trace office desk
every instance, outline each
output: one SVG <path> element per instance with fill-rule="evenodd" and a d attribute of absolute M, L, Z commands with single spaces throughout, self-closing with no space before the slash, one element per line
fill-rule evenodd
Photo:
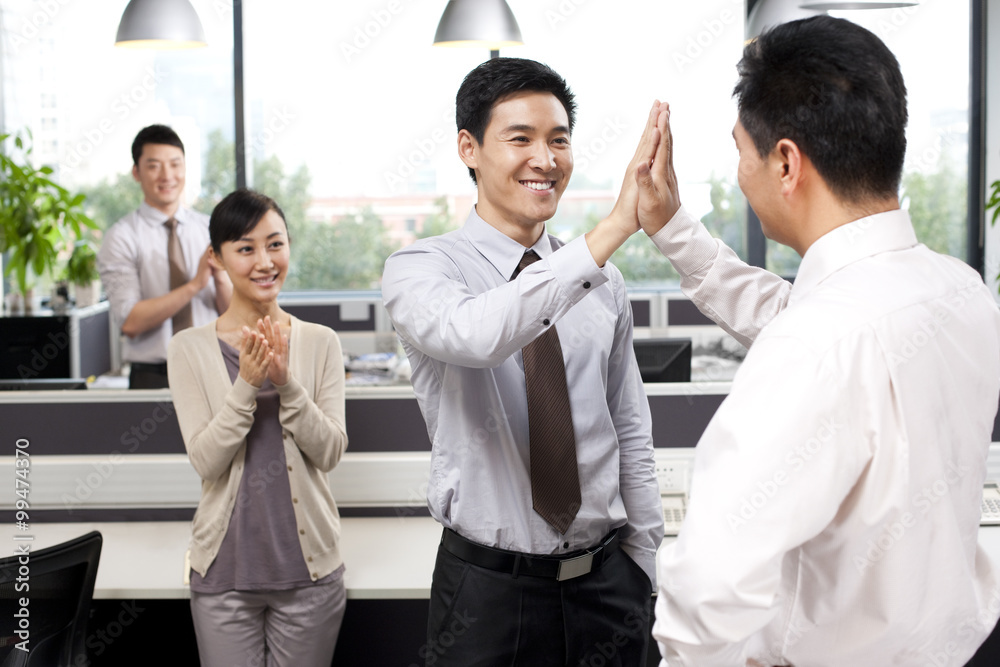
<path fill-rule="evenodd" d="M 190 538 L 190 522 L 156 521 L 150 522 L 56 523 L 37 523 L 27 532 L 18 531 L 12 524 L 2 524 L 8 536 L 33 535 L 32 552 L 57 544 L 94 530 L 101 531 L 104 540 L 94 595 L 95 599 L 181 599 L 190 597 L 189 588 L 183 582 L 184 557 Z M 341 552 L 346 565 L 345 582 L 350 599 L 427 599 L 441 530 L 440 525 L 430 517 L 408 517 L 404 518 L 342 518 Z"/>
<path fill-rule="evenodd" d="M 32 551 L 68 540 L 93 530 L 101 531 L 104 540 L 94 597 L 98 599 L 181 599 L 190 597 L 189 588 L 183 584 L 183 563 L 190 536 L 190 522 L 155 522 L 56 523 L 32 525 L 28 533 L 17 531 L 12 524 L 2 524 L 8 536 L 33 534 Z M 389 600 L 428 598 L 441 527 L 434 519 L 427 517 L 399 518 L 342 518 L 341 552 L 346 565 L 345 580 L 349 599 Z M 1000 525 L 980 528 L 980 541 L 995 564 L 1000 565 Z M 675 538 L 665 538 L 665 545 Z"/>

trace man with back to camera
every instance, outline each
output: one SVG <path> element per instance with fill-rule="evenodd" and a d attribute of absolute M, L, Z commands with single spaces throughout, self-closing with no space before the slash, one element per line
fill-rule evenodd
<path fill-rule="evenodd" d="M 740 109 L 733 135 L 740 154 L 739 183 L 768 237 L 794 248 L 803 257 L 794 285 L 741 261 L 680 206 L 667 117 L 661 120 L 658 159 L 651 169 L 639 166 L 641 225 L 681 274 L 682 289 L 701 309 L 750 349 L 726 398 L 698 443 L 687 518 L 677 541 L 662 548 L 658 558 L 659 589 L 654 630 L 666 665 L 787 665 L 810 666 L 964 665 L 994 626 L 1000 609 L 1000 587 L 989 559 L 977 543 L 986 460 L 1000 388 L 1000 314 L 980 276 L 960 260 L 935 253 L 918 243 L 907 212 L 900 210 L 898 192 L 905 154 L 906 90 L 896 58 L 874 34 L 848 21 L 823 16 L 777 26 L 745 47 L 735 91 Z"/>
<path fill-rule="evenodd" d="M 562 77 L 546 66 L 529 60 L 503 58 L 487 61 L 468 74 L 457 94 L 458 151 L 478 189 L 478 202 L 462 229 L 415 243 L 387 259 L 382 287 L 384 302 L 412 365 L 412 382 L 433 446 L 428 498 L 431 514 L 445 527 L 432 581 L 427 643 L 420 653 L 427 665 L 463 667 L 509 665 L 645 664 L 655 553 L 664 532 L 655 473 L 649 409 L 632 347 L 632 315 L 622 275 L 607 259 L 639 227 L 635 215 L 637 186 L 628 178 L 613 212 L 586 235 L 565 245 L 545 231 L 574 167 L 570 142 L 575 115 L 573 96 Z M 654 108 L 632 165 L 649 158 L 658 141 Z"/>
<path fill-rule="evenodd" d="M 130 364 L 130 389 L 167 388 L 166 353 L 170 336 L 181 329 L 208 323 L 226 310 L 232 293 L 232 286 L 226 273 L 212 264 L 209 258 L 208 216 L 181 206 L 185 180 L 185 156 L 183 144 L 173 129 L 163 125 L 151 125 L 141 130 L 132 143 L 133 176 L 143 190 L 144 200 L 137 210 L 118 221 L 105 234 L 98 256 L 100 275 L 111 306 L 112 315 L 126 337 L 122 359 Z"/>

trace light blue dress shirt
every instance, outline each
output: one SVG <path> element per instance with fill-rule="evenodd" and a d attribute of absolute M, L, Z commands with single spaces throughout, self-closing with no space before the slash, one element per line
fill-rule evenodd
<path fill-rule="evenodd" d="M 612 529 L 619 528 L 623 547 L 655 584 L 655 552 L 663 537 L 661 505 L 655 476 L 650 414 L 632 346 L 632 315 L 622 274 L 610 263 L 598 268 L 582 236 L 566 245 L 546 233 L 531 248 L 542 258 L 509 281 L 526 249 L 481 219 L 473 209 L 463 229 L 417 242 L 391 256 L 386 262 L 382 288 L 385 305 L 412 365 L 412 382 L 433 445 L 428 497 L 430 512 L 439 522 L 475 542 L 504 549 L 537 554 L 559 554 L 593 546 Z M 582 507 L 565 535 L 561 535 L 531 508 L 527 408 L 521 349 L 551 325 L 557 326 L 566 367 L 581 484 Z"/>

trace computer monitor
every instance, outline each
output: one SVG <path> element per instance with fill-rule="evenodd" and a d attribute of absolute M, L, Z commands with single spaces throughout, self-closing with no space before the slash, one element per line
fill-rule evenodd
<path fill-rule="evenodd" d="M 643 382 L 691 382 L 691 372 L 692 342 L 690 338 L 656 338 L 652 339 L 634 339 L 633 346 Z"/>
<path fill-rule="evenodd" d="M 83 390 L 87 389 L 87 383 L 85 379 L 81 378 L 28 378 L 26 379 L 0 379 L 0 391 L 54 390 Z"/>

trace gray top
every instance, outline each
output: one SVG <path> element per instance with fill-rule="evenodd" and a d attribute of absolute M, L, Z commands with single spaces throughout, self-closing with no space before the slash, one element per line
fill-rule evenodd
<path fill-rule="evenodd" d="M 253 424 L 246 437 L 245 467 L 229 526 L 216 558 L 203 577 L 194 570 L 191 575 L 191 590 L 200 593 L 218 593 L 233 590 L 247 591 L 286 590 L 313 584 L 299 545 L 283 446 L 282 429 L 279 419 L 280 398 L 270 379 L 265 379 L 257 395 Z M 220 339 L 219 343 L 231 381 L 235 382 L 239 372 L 239 351 Z M 342 567 L 314 583 L 325 583 L 339 577 Z"/>

